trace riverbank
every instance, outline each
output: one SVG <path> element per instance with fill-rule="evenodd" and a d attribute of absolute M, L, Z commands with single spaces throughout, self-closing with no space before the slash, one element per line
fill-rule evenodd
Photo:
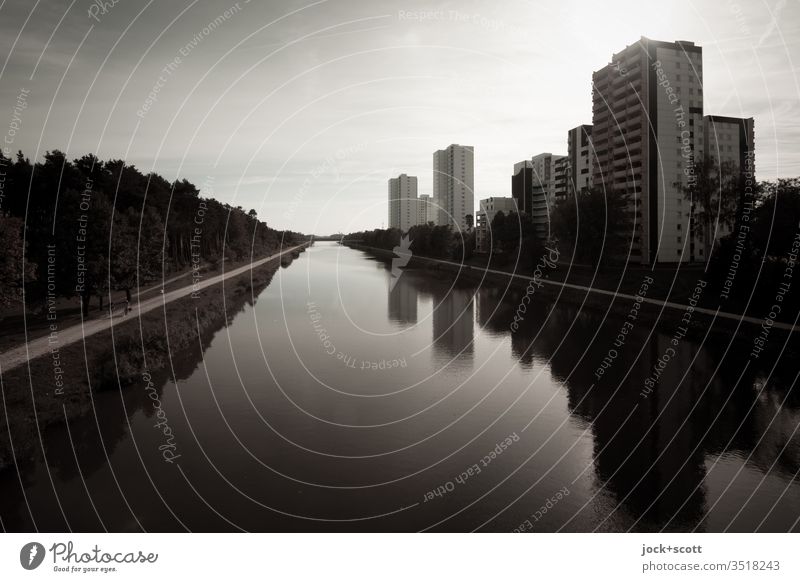
<path fill-rule="evenodd" d="M 550 301 L 565 301 L 597 311 L 625 315 L 634 303 L 639 303 L 638 314 L 653 325 L 672 326 L 684 323 L 692 335 L 697 336 L 707 333 L 727 337 L 738 328 L 739 333 L 750 333 L 766 324 L 775 335 L 772 339 L 772 345 L 783 343 L 776 340 L 776 336 L 791 334 L 790 340 L 794 349 L 798 330 L 791 324 L 765 321 L 764 319 L 699 307 L 705 288 L 702 271 L 695 269 L 686 270 L 678 284 L 666 285 L 657 279 L 658 273 L 643 268 L 629 274 L 618 291 L 564 281 L 559 278 L 558 263 L 554 269 L 544 268 L 540 286 L 536 286 L 536 294 Z M 408 263 L 406 268 L 424 269 L 447 273 L 460 279 L 476 282 L 508 285 L 522 298 L 522 291 L 530 285 L 533 276 L 528 274 L 496 269 L 469 262 L 464 264 L 414 255 Z M 397 257 L 392 251 L 361 245 L 344 243 L 347 247 L 370 253 L 379 258 L 389 260 Z M 675 301 L 669 289 L 676 289 L 676 294 L 686 302 Z M 714 324 L 712 330 L 707 329 L 713 320 Z"/>
<path fill-rule="evenodd" d="M 93 303 L 88 313 L 82 313 L 80 297 L 58 297 L 52 307 L 44 305 L 24 313 L 21 307 L 0 313 L 0 319 L 4 331 L 0 339 L 0 354 L 49 334 L 52 321 L 57 321 L 60 329 L 84 322 L 108 317 L 108 307 L 101 309 Z M 211 265 L 202 265 L 198 270 L 188 267 L 178 272 L 172 273 L 164 281 L 153 282 L 132 294 L 132 301 L 141 301 L 148 297 L 156 296 L 162 289 L 167 292 L 186 286 L 186 279 L 194 273 L 207 277 L 219 272 L 220 264 Z M 126 299 L 126 291 L 116 290 L 104 295 L 106 302 L 123 303 Z M 237 264 L 228 265 L 228 269 L 250 263 L 243 261 Z"/>
<path fill-rule="evenodd" d="M 46 336 L 32 339 L 15 348 L 0 353 L 0 371 L 7 372 L 39 356 L 51 353 L 63 346 L 82 340 L 96 333 L 107 330 L 116 324 L 124 322 L 128 314 L 120 307 L 104 318 L 81 320 L 79 324 L 65 327 L 61 325 L 57 318 L 51 321 L 50 331 Z M 171 291 L 166 291 L 152 298 L 135 302 L 129 311 L 134 318 L 154 309 L 163 309 L 166 304 L 189 295 L 195 296 L 200 290 L 228 278 L 249 272 L 261 265 L 279 259 L 284 264 L 299 255 L 300 249 L 304 249 L 309 243 L 302 243 L 282 250 L 266 257 L 258 259 L 233 269 L 225 269 L 221 274 L 207 277 L 199 273 L 193 274 L 191 283 Z"/>
<path fill-rule="evenodd" d="M 197 349 L 199 337 L 225 327 L 231 317 L 249 303 L 269 284 L 278 268 L 291 263 L 291 259 L 285 260 L 283 255 L 174 300 L 159 309 L 151 310 L 137 317 L 135 310 L 124 322 L 115 321 L 114 326 L 31 360 L 27 364 L 2 373 L 2 392 L 5 414 L 0 417 L 0 471 L 21 462 L 38 453 L 38 433 L 53 424 L 77 418 L 92 411 L 94 393 L 106 390 L 126 390 L 143 383 L 143 378 L 168 369 L 171 362 L 182 350 Z"/>

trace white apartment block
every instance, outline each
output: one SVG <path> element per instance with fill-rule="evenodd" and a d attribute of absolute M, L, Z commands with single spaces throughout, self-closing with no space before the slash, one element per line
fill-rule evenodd
<path fill-rule="evenodd" d="M 533 173 L 533 185 L 541 187 L 544 191 L 546 196 L 546 200 L 549 206 L 553 205 L 555 201 L 557 174 L 556 168 L 560 161 L 565 160 L 566 156 L 549 153 L 542 153 L 532 157 L 531 162 Z"/>
<path fill-rule="evenodd" d="M 564 201 L 570 192 L 570 160 L 568 155 L 557 159 L 554 165 L 553 205 L 557 205 Z"/>
<path fill-rule="evenodd" d="M 488 252 L 489 233 L 491 224 L 498 212 L 502 212 L 506 215 L 518 212 L 517 202 L 514 198 L 506 197 L 491 197 L 486 199 L 482 199 L 479 204 L 480 208 L 477 215 L 476 226 L 476 247 L 479 252 Z"/>
<path fill-rule="evenodd" d="M 424 194 L 418 196 L 417 219 L 417 225 L 423 225 L 432 222 L 436 223 L 436 212 L 435 207 L 432 202 L 432 196 Z"/>
<path fill-rule="evenodd" d="M 548 152 L 533 156 L 531 160 L 533 183 L 531 191 L 531 208 L 530 213 L 538 238 L 545 240 L 550 236 L 550 217 L 556 203 L 558 190 L 566 187 L 564 169 L 567 156 L 553 154 Z"/>
<path fill-rule="evenodd" d="M 592 172 L 594 153 L 591 139 L 593 125 L 580 125 L 568 131 L 567 147 L 568 151 L 565 170 L 566 180 L 564 191 L 565 196 L 572 196 L 589 190 L 592 185 Z M 556 195 L 558 200 L 560 192 L 558 190 Z"/>
<path fill-rule="evenodd" d="M 550 219 L 552 207 L 548 199 L 548 192 L 542 185 L 535 185 L 532 190 L 531 199 L 531 211 L 530 213 L 535 233 L 538 239 L 543 240 L 548 240 L 551 234 L 550 223 Z"/>
<path fill-rule="evenodd" d="M 689 41 L 663 42 L 643 38 L 614 55 L 608 65 L 593 74 L 593 127 L 591 140 L 596 152 L 596 162 L 592 168 L 592 185 L 611 195 L 628 194 L 635 219 L 634 246 L 631 259 L 643 264 L 684 262 L 703 259 L 694 252 L 702 247 L 688 233 L 690 209 L 679 183 L 693 168 L 696 153 L 701 152 L 703 127 L 702 48 Z"/>
<path fill-rule="evenodd" d="M 474 200 L 474 148 L 470 146 L 464 146 L 453 144 L 442 150 L 436 151 L 433 155 L 433 192 L 434 202 L 437 208 L 437 225 L 449 225 L 459 230 L 466 230 L 468 226 L 466 216 L 471 215 L 475 219 Z"/>
<path fill-rule="evenodd" d="M 533 163 L 529 160 L 524 160 L 513 165 L 512 184 L 511 190 L 512 196 L 517 204 L 518 211 L 530 214 L 532 202 L 531 199 L 532 188 L 534 183 L 533 174 Z"/>
<path fill-rule="evenodd" d="M 730 165 L 732 171 L 739 175 L 746 172 L 753 172 L 755 163 L 754 150 L 754 118 L 741 118 L 713 115 L 708 115 L 703 118 L 703 131 L 704 139 L 703 154 L 706 159 L 713 160 L 718 167 Z M 718 226 L 718 231 L 711 236 L 717 240 L 732 233 L 734 226 L 733 221 L 723 221 Z"/>
<path fill-rule="evenodd" d="M 389 179 L 388 184 L 389 209 L 388 214 L 388 218 L 389 228 L 395 228 L 405 232 L 417 224 L 418 218 L 417 177 L 402 174 L 396 178 Z"/>
<path fill-rule="evenodd" d="M 480 200 L 480 212 L 484 213 L 491 221 L 498 212 L 504 212 L 506 215 L 512 212 L 517 213 L 517 205 L 515 199 L 508 197 L 491 197 Z"/>
<path fill-rule="evenodd" d="M 515 200 L 520 211 L 530 215 L 536 229 L 537 237 L 543 240 L 548 239 L 550 232 L 550 215 L 557 201 L 566 195 L 566 176 L 567 156 L 555 155 L 551 153 L 543 153 L 515 164 L 512 177 L 512 196 Z"/>
<path fill-rule="evenodd" d="M 746 166 L 748 156 L 752 156 L 754 152 L 754 118 L 741 118 L 713 115 L 708 115 L 703 118 L 703 131 L 705 138 L 704 155 L 712 158 L 719 164 L 727 162 L 732 163 L 742 171 Z"/>

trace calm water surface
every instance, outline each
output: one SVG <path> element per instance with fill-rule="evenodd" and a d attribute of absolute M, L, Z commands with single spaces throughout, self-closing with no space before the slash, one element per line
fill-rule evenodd
<path fill-rule="evenodd" d="M 798 399 L 789 392 L 797 372 L 796 360 L 743 365 L 749 346 L 721 339 L 680 341 L 652 393 L 644 398 L 645 381 L 669 346 L 675 325 L 658 331 L 638 320 L 599 381 L 595 373 L 613 346 L 631 304 L 621 302 L 616 316 L 536 295 L 518 331 L 509 328 L 522 292 L 410 270 L 394 281 L 388 263 L 331 243 L 319 243 L 272 279 L 272 283 L 220 330 L 199 339 L 197 349 L 173 355 L 172 370 L 154 378 L 179 456 L 171 465 L 162 459 L 163 434 L 153 426 L 159 421 L 142 382 L 95 397 L 97 415 L 51 429 L 44 436 L 49 465 L 36 458 L 0 476 L 0 518 L 8 530 L 212 531 L 475 530 L 592 531 L 648 530 L 779 531 L 798 530 L 800 449 Z"/>

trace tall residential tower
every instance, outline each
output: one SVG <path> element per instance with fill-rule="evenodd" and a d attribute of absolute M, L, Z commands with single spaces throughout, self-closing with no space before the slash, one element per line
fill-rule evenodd
<path fill-rule="evenodd" d="M 472 146 L 464 146 L 453 144 L 443 150 L 436 151 L 433 155 L 433 193 L 434 203 L 437 209 L 437 225 L 450 225 L 457 229 L 466 230 L 468 226 L 466 216 L 471 215 L 474 223 L 475 216 L 474 201 L 474 150 Z"/>
<path fill-rule="evenodd" d="M 632 259 L 643 264 L 690 261 L 694 253 L 694 242 L 687 232 L 690 212 L 681 188 L 702 144 L 703 117 L 702 48 L 689 41 L 663 42 L 643 38 L 614 55 L 608 65 L 593 74 L 593 118 L 592 141 L 596 154 L 596 162 L 592 168 L 592 186 L 605 190 L 607 196 L 627 196 L 635 223 Z"/>
<path fill-rule="evenodd" d="M 435 224 L 436 218 L 435 207 L 432 203 L 431 195 L 423 194 L 418 196 L 417 225 L 424 225 L 434 221 Z"/>
<path fill-rule="evenodd" d="M 594 153 L 592 143 L 592 125 L 580 125 L 568 131 L 568 149 L 566 171 L 566 194 L 569 196 L 588 191 L 592 185 L 592 174 Z"/>
<path fill-rule="evenodd" d="M 388 218 L 389 228 L 395 228 L 405 232 L 417 224 L 418 217 L 417 194 L 417 177 L 402 174 L 396 178 L 393 178 L 388 181 L 388 189 L 389 205 Z"/>

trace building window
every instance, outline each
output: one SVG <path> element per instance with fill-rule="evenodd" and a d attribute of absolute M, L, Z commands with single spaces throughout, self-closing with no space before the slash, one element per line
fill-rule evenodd
<path fill-rule="evenodd" d="M 678 223 L 677 226 L 677 230 L 682 230 L 682 224 Z"/>

